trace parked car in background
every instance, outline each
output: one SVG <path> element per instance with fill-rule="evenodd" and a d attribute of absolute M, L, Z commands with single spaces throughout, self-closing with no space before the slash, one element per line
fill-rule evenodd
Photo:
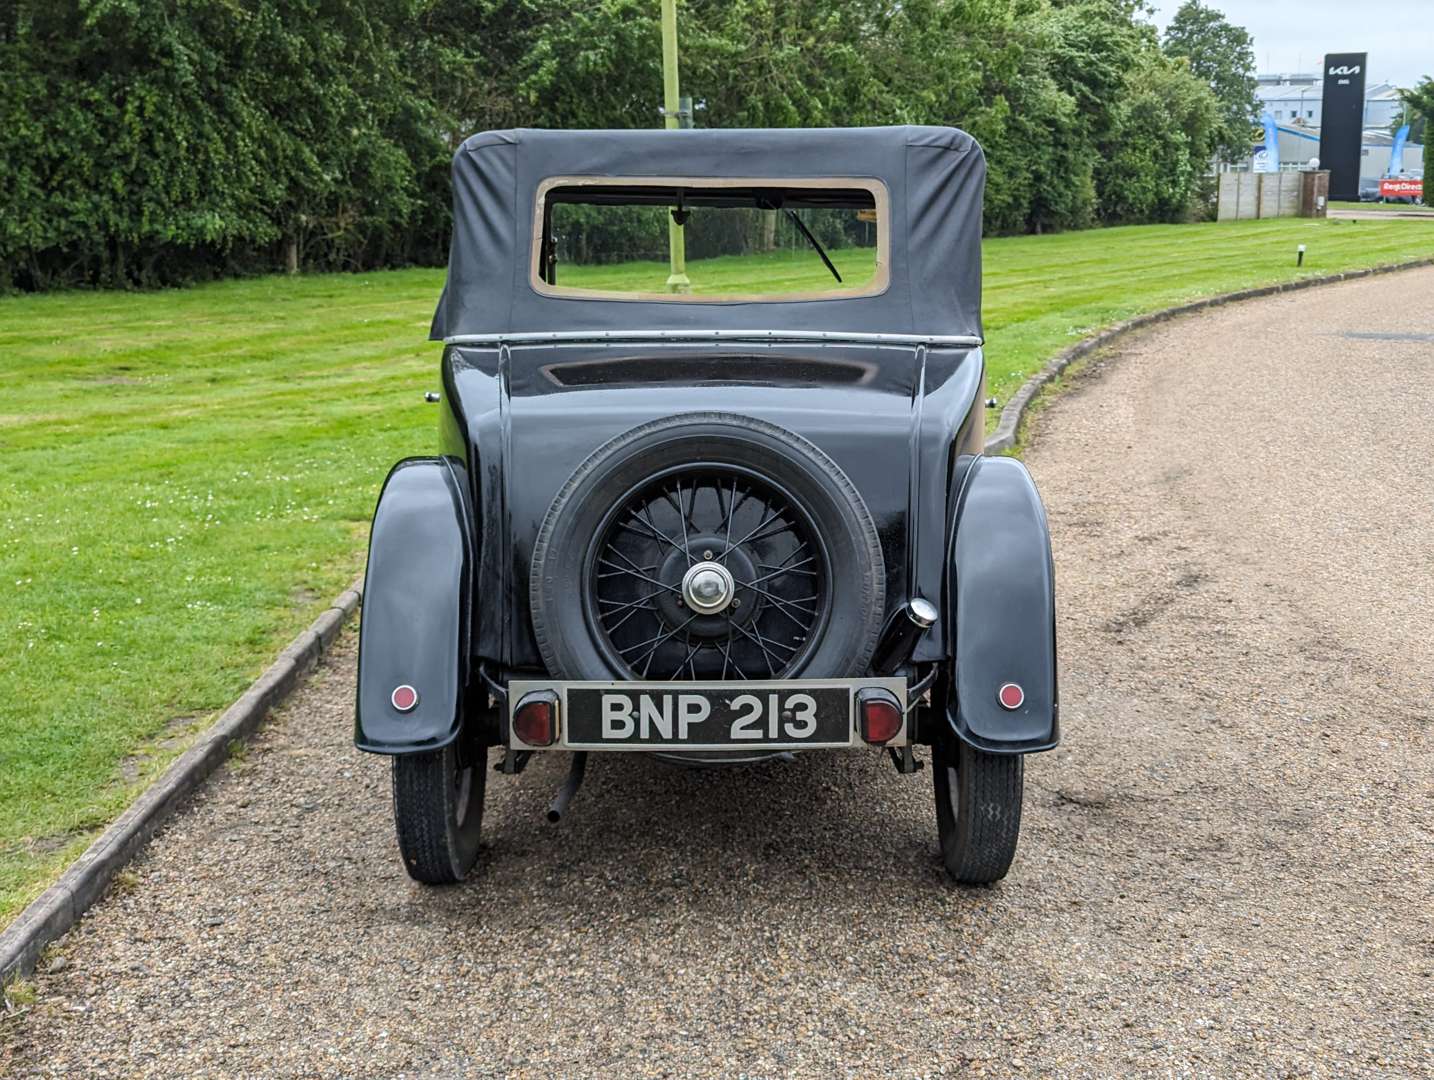
<path fill-rule="evenodd" d="M 391 757 L 397 841 L 409 874 L 428 884 L 458 881 L 475 865 L 491 748 L 498 773 L 519 773 L 534 754 L 567 753 L 573 764 L 549 816 L 563 815 L 592 753 L 646 753 L 692 767 L 751 765 L 797 751 L 871 749 L 908 777 L 931 763 L 941 858 L 954 881 L 987 884 L 1005 875 L 1018 846 L 1025 756 L 1058 743 L 1053 571 L 1045 512 L 1028 471 L 1017 459 L 985 457 L 980 254 L 984 156 L 971 136 L 944 127 L 836 130 L 500 131 L 470 137 L 455 156 L 453 248 L 431 335 L 443 343 L 437 453 L 398 462 L 386 481 L 374 515 L 360 641 L 356 733 L 358 748 Z M 681 239 L 690 284 L 667 254 Z"/>
<path fill-rule="evenodd" d="M 1395 176 L 1388 176 L 1367 182 L 1374 184 L 1374 192 L 1371 198 L 1385 204 L 1414 205 L 1423 205 L 1423 173 L 1402 171 Z M 1361 178 L 1361 197 L 1363 200 L 1366 180 Z"/>

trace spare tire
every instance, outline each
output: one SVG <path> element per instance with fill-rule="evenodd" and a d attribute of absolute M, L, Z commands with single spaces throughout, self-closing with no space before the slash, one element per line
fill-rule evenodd
<path fill-rule="evenodd" d="M 825 453 L 796 433 L 745 416 L 701 412 L 652 421 L 616 437 L 596 451 L 559 490 L 542 524 L 531 561 L 530 596 L 535 637 L 550 674 L 565 679 L 764 679 L 856 676 L 866 673 L 881 627 L 886 594 L 881 546 L 871 515 L 849 479 Z"/>

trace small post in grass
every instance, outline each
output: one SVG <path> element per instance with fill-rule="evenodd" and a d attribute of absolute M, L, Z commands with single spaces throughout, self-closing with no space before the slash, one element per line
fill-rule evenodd
<path fill-rule="evenodd" d="M 1303 244 L 1299 244 L 1297 247 L 1297 267 L 1302 267 L 1307 245 Z"/>

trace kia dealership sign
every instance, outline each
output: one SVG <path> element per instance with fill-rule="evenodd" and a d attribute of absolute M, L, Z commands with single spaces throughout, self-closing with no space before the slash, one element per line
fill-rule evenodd
<path fill-rule="evenodd" d="M 1330 171 L 1329 196 L 1332 200 L 1352 201 L 1359 199 L 1359 187 L 1365 82 L 1366 54 L 1362 53 L 1326 54 L 1324 61 L 1322 120 L 1318 155 L 1323 167 Z"/>
<path fill-rule="evenodd" d="M 1404 197 L 1422 198 L 1423 192 L 1422 179 L 1415 179 L 1401 178 L 1397 179 L 1383 179 L 1380 183 L 1380 196 L 1385 198 Z"/>

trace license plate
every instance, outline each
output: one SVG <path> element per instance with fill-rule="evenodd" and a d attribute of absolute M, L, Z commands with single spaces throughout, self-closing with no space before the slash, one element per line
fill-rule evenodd
<path fill-rule="evenodd" d="M 891 679 L 660 683 L 515 681 L 508 686 L 510 703 L 532 690 L 555 690 L 559 695 L 560 747 L 586 749 L 659 749 L 668 748 L 732 750 L 745 748 L 794 749 L 845 747 L 860 743 L 854 724 L 856 691 L 872 686 L 890 690 L 905 705 L 905 679 Z M 905 731 L 888 745 L 905 745 Z"/>

